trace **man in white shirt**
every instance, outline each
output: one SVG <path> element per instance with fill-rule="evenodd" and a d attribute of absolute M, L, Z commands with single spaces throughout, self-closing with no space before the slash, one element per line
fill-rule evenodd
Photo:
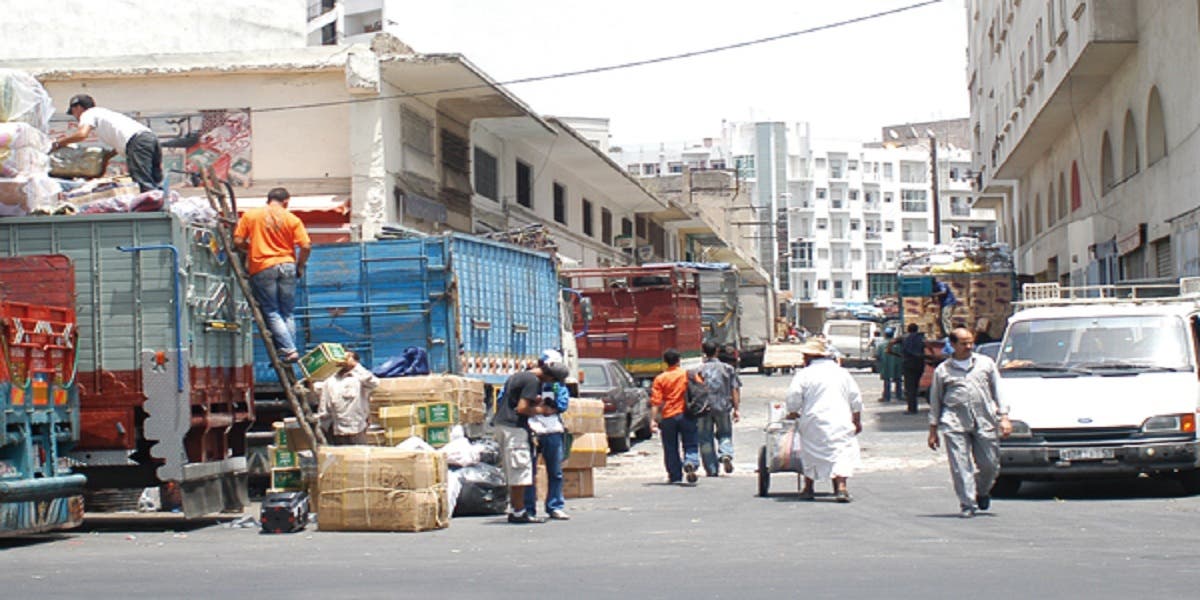
<path fill-rule="evenodd" d="M 341 369 L 323 382 L 318 419 L 324 427 L 327 422 L 332 430 L 331 445 L 363 445 L 367 443 L 366 433 L 369 423 L 370 406 L 369 402 L 370 392 L 379 385 L 379 380 L 374 374 L 358 363 L 358 355 L 353 352 L 347 352 Z"/>
<path fill-rule="evenodd" d="M 75 131 L 60 138 L 53 143 L 52 150 L 68 144 L 85 140 L 94 132 L 101 142 L 124 155 L 129 174 L 143 192 L 161 187 L 163 179 L 161 146 L 156 135 L 146 126 L 123 114 L 96 106 L 92 96 L 80 94 L 71 98 L 67 113 L 79 120 L 79 125 Z"/>

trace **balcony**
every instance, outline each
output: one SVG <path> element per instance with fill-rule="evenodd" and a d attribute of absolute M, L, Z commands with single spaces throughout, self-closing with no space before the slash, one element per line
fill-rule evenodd
<path fill-rule="evenodd" d="M 864 240 L 869 241 L 881 241 L 882 237 L 881 233 L 876 231 L 868 231 L 864 233 Z"/>
<path fill-rule="evenodd" d="M 916 231 L 904 231 L 902 234 L 902 241 L 907 242 L 911 242 L 926 243 L 930 241 L 930 236 L 928 232 Z"/>
<path fill-rule="evenodd" d="M 1102 92 L 1119 68 L 1136 49 L 1138 42 L 1137 3 L 1133 0 L 1101 0 L 1073 1 L 1067 3 L 1075 9 L 1069 14 L 1061 16 L 1061 32 L 1057 37 L 1058 49 L 1050 48 L 1067 64 L 1066 68 L 1047 69 L 1041 84 L 1043 90 L 1053 90 L 1049 93 L 1034 94 L 1012 131 L 1007 134 L 1014 141 L 1001 146 L 993 162 L 994 170 L 988 180 L 1018 178 L 1044 154 L 1047 144 L 1061 137 L 1073 121 L 1074 112 L 1088 105 Z"/>

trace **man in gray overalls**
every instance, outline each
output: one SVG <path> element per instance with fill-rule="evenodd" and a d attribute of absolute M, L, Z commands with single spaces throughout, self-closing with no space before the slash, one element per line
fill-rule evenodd
<path fill-rule="evenodd" d="M 987 510 L 990 505 L 990 491 L 999 472 L 999 438 L 1011 435 L 1012 427 L 1007 415 L 1007 408 L 1001 407 L 997 398 L 998 371 L 994 362 L 986 356 L 973 353 L 974 335 L 969 329 L 957 328 L 950 332 L 953 354 L 935 369 L 930 394 L 930 426 L 927 445 L 935 451 L 939 446 L 939 426 L 944 436 L 954 487 L 960 502 L 961 518 L 972 518 L 978 510 Z"/>

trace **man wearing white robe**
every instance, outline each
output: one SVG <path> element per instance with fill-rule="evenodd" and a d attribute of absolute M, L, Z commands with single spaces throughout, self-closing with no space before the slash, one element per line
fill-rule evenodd
<path fill-rule="evenodd" d="M 862 403 L 860 390 L 850 373 L 839 365 L 821 340 L 813 339 L 802 346 L 806 366 L 796 373 L 788 389 L 786 399 L 788 412 L 798 417 L 802 445 L 801 454 L 805 484 L 801 499 L 814 499 L 814 479 L 832 479 L 837 502 L 850 502 L 846 482 L 860 462 L 860 450 L 856 435 L 862 431 L 861 420 Z"/>

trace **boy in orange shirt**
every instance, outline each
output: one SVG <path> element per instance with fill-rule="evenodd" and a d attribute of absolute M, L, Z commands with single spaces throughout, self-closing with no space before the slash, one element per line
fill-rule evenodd
<path fill-rule="evenodd" d="M 681 483 L 685 475 L 689 484 L 695 484 L 698 478 L 696 472 L 700 462 L 699 453 L 697 420 L 686 414 L 687 372 L 679 366 L 680 356 L 676 350 L 670 348 L 662 355 L 668 369 L 654 378 L 650 403 L 652 407 L 651 431 L 660 431 L 664 452 L 664 460 L 670 483 Z M 682 442 L 683 461 L 680 457 L 680 446 Z"/>
<path fill-rule="evenodd" d="M 247 266 L 252 290 L 273 338 L 281 359 L 287 362 L 294 362 L 300 358 L 295 341 L 295 327 L 293 317 L 297 279 L 303 278 L 304 268 L 311 249 L 310 239 L 301 220 L 287 210 L 290 195 L 285 188 L 275 188 L 269 191 L 266 207 L 248 210 L 239 220 L 234 235 L 235 246 L 247 254 Z M 296 245 L 300 247 L 297 259 Z"/>

